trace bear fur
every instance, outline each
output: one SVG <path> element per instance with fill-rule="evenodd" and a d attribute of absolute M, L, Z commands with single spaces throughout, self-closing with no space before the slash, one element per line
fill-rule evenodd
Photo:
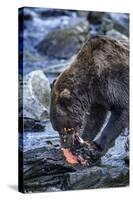
<path fill-rule="evenodd" d="M 129 121 L 129 51 L 129 46 L 128 41 L 124 40 L 119 41 L 105 36 L 96 36 L 87 40 L 82 47 L 74 61 L 64 72 L 60 74 L 56 81 L 54 81 L 51 92 L 51 98 L 50 117 L 53 128 L 59 132 L 61 138 L 61 142 L 63 145 L 64 128 L 73 128 L 79 133 L 82 126 L 83 130 L 82 139 L 93 142 L 104 152 L 106 152 L 120 134 L 124 128 L 128 127 Z M 102 127 L 108 114 L 110 110 L 111 115 L 107 124 L 99 137 L 95 139 Z M 71 136 L 68 134 L 65 145 L 68 149 L 72 144 Z"/>

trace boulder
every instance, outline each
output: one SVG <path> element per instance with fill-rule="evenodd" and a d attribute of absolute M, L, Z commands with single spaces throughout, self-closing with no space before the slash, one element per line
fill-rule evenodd
<path fill-rule="evenodd" d="M 40 120 L 44 120 L 48 116 L 50 100 L 50 87 L 49 82 L 47 78 L 43 72 L 40 70 L 36 70 L 38 71 L 33 71 L 25 76 L 23 82 L 23 107 L 24 117 L 27 117 Z"/>
<path fill-rule="evenodd" d="M 44 73 L 40 70 L 35 70 L 37 71 L 33 71 L 25 76 L 22 82 L 22 77 L 20 81 L 19 96 L 19 115 L 20 119 L 25 118 L 24 123 L 24 127 L 28 128 L 29 130 L 29 124 L 32 124 L 31 129 L 32 131 L 32 127 L 39 127 L 39 131 L 40 129 L 42 130 L 41 126 L 38 121 L 42 121 L 48 118 L 49 113 L 50 95 L 50 87 L 49 82 L 47 78 Z M 37 122 L 36 126 L 34 126 L 34 122 L 35 123 Z M 26 122 L 28 123 L 27 125 Z"/>
<path fill-rule="evenodd" d="M 81 21 L 81 19 L 77 21 L 76 22 L 76 23 L 68 27 L 63 28 L 61 29 L 57 29 L 49 33 L 36 47 L 38 51 L 41 55 L 43 55 L 54 58 L 63 58 L 67 59 L 77 53 L 81 46 L 82 42 L 84 42 L 87 36 L 89 27 L 88 24 L 88 22 L 83 19 Z"/>

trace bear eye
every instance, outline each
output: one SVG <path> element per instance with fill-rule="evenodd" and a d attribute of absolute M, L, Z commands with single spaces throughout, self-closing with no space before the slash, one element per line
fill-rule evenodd
<path fill-rule="evenodd" d="M 68 99 L 63 100 L 65 99 L 60 99 L 59 101 L 61 106 L 65 106 L 65 107 L 69 104 L 68 100 L 69 101 Z"/>
<path fill-rule="evenodd" d="M 62 107 L 67 108 L 69 105 L 70 107 L 72 102 L 71 99 L 65 98 L 61 98 L 60 97 L 59 102 L 61 106 Z"/>

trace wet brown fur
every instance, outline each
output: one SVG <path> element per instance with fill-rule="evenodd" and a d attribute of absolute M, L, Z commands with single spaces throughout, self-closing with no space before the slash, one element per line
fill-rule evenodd
<path fill-rule="evenodd" d="M 81 49 L 77 56 L 75 60 L 57 79 L 52 89 L 51 96 L 51 121 L 54 128 L 61 133 L 64 127 L 76 128 L 79 131 L 84 122 L 85 125 L 83 133 L 83 138 L 87 140 L 93 140 L 101 128 L 107 115 L 107 111 L 111 111 L 112 115 L 100 138 L 96 141 L 99 146 L 104 149 L 108 149 L 109 147 L 114 141 L 124 128 L 128 126 L 129 92 L 129 46 L 128 41 L 121 41 L 115 40 L 105 36 L 98 36 L 87 40 Z M 90 115 L 86 115 L 86 111 L 90 113 Z M 63 94 L 65 89 L 65 95 Z"/>

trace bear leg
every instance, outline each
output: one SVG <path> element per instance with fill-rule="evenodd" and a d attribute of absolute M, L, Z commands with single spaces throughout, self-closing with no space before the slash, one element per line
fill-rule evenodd
<path fill-rule="evenodd" d="M 95 141 L 96 144 L 101 148 L 103 152 L 105 152 L 113 145 L 115 140 L 128 125 L 128 111 L 126 110 L 114 110 L 111 112 L 111 116 L 109 120 L 109 121 L 101 134 L 101 136 L 97 139 Z"/>
<path fill-rule="evenodd" d="M 82 136 L 83 139 L 87 141 L 92 141 L 96 136 L 102 127 L 107 116 L 107 112 L 109 112 L 105 109 L 106 108 L 98 104 L 93 104 L 91 107 L 91 109 L 90 114 L 86 114 L 85 124 Z"/>

